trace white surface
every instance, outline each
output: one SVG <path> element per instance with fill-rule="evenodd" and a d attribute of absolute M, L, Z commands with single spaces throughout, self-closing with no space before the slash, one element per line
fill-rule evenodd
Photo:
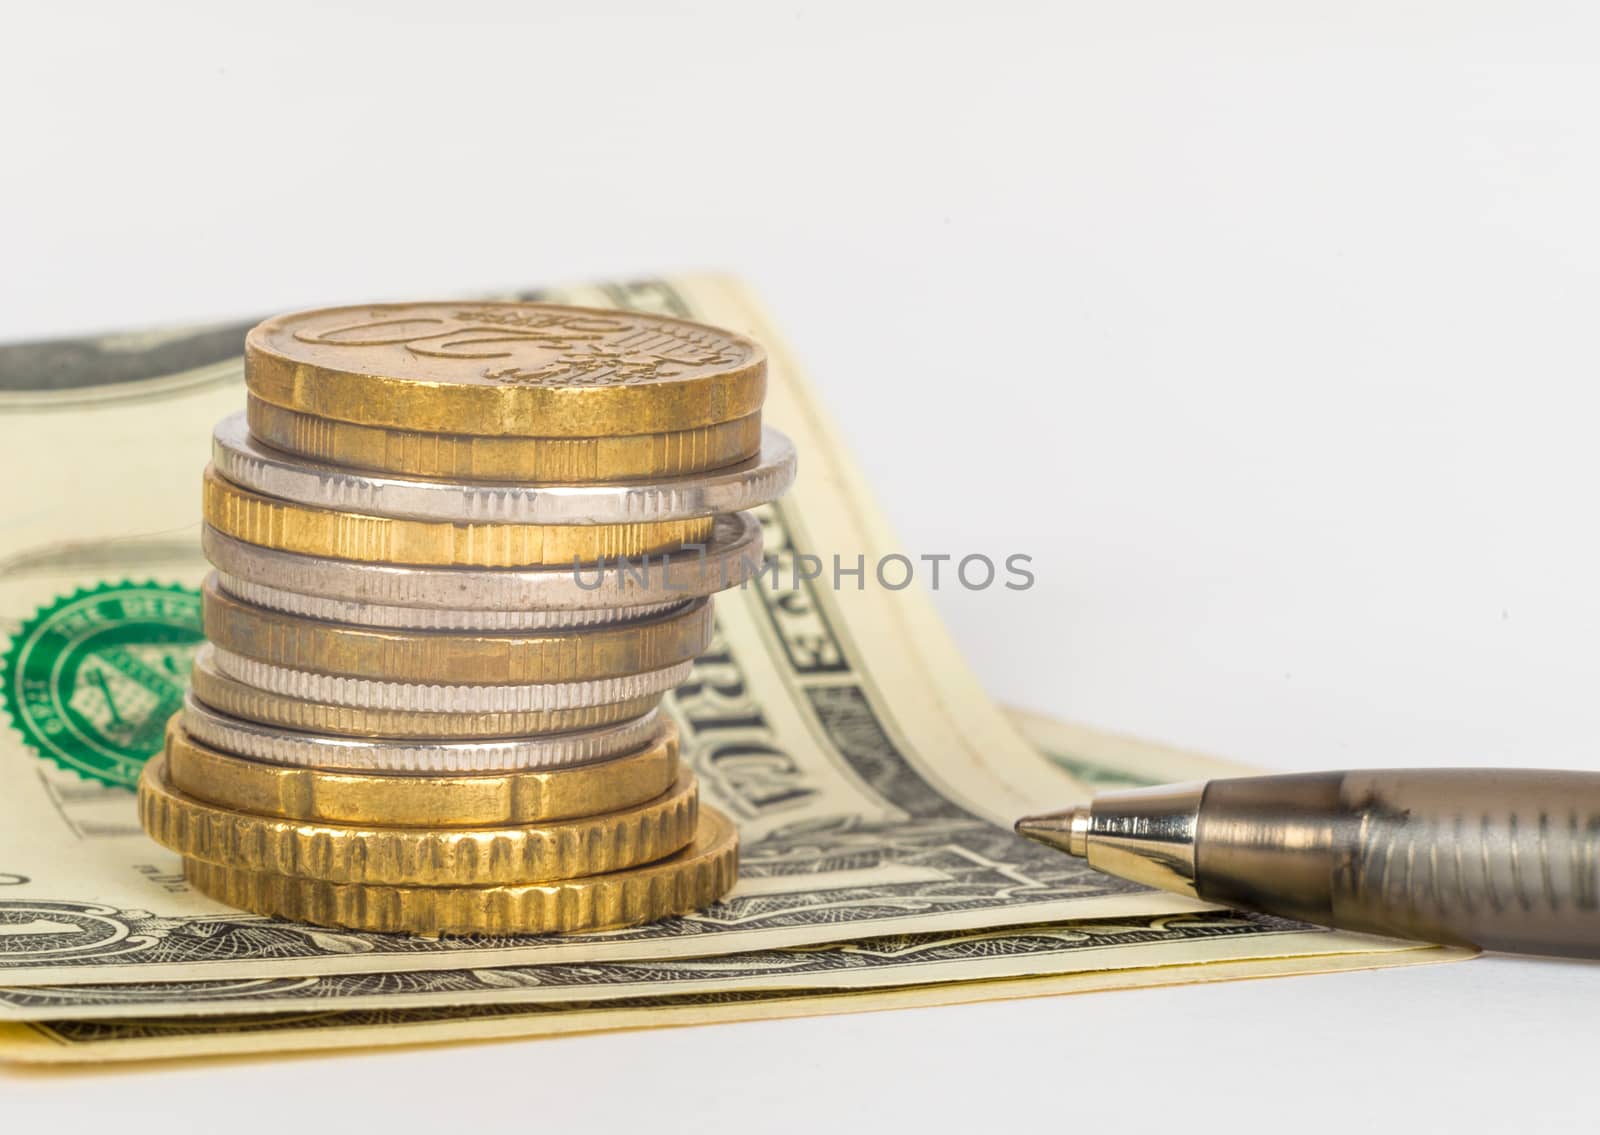
<path fill-rule="evenodd" d="M 994 693 L 1039 709 L 1280 768 L 1396 763 L 1600 764 L 1595 311 L 1600 310 L 1600 41 L 1592 5 L 1486 4 L 732 5 L 269 5 L 258 9 L 33 6 L 6 14 L 0 336 L 11 337 L 702 265 L 738 271 L 758 283 L 813 370 L 912 552 L 1031 552 L 1041 581 L 1032 593 L 939 594 L 957 636 Z M 996 1129 L 999 1121 L 1232 1130 L 1249 1115 L 1302 1130 L 1586 1128 L 1600 971 L 1586 964 L 1494 960 L 1446 967 L 530 1043 L 122 1072 L 98 1081 L 0 1071 L 7 1131 L 82 1129 L 158 1114 L 164 1129 L 279 1131 L 285 1111 L 414 1127 L 535 1120 L 546 1129 Z M 702 1068 L 711 1081 L 704 1107 L 674 1110 Z"/>

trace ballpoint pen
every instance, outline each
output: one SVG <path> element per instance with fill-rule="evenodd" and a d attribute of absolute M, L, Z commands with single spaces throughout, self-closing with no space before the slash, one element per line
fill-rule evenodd
<path fill-rule="evenodd" d="M 1529 770 L 1366 770 L 1231 778 L 1102 794 L 1087 806 L 1017 820 L 1017 833 L 1083 858 L 1106 873 L 1203 900 L 1349 930 L 1513 952 L 1584 957 L 1600 957 L 1600 773 Z"/>

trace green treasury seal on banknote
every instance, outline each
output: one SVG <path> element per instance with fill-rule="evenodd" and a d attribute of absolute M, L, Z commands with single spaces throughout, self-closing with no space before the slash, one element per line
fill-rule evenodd
<path fill-rule="evenodd" d="M 123 582 L 98 586 L 56 599 L 23 622 L 0 661 L 0 701 L 28 747 L 41 756 L 100 783 L 133 788 L 144 762 L 160 749 L 166 720 L 180 707 L 193 654 L 203 640 L 199 593 L 177 585 Z"/>

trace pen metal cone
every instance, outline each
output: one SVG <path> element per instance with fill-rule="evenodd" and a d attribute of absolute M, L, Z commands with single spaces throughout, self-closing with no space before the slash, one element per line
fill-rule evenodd
<path fill-rule="evenodd" d="M 1091 810 L 1085 806 L 1062 812 L 1024 817 L 1015 822 L 1014 829 L 1021 836 L 1079 857 L 1084 857 L 1087 852 L 1086 840 Z"/>

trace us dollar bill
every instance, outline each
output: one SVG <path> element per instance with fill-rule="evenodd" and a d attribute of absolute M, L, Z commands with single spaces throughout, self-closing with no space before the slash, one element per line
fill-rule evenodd
<path fill-rule="evenodd" d="M 657 991 L 613 1000 L 503 1001 L 433 1008 L 334 1010 L 310 1003 L 294 1011 L 249 1015 L 122 1018 L 115 1016 L 0 1024 L 0 1060 L 53 1064 L 204 1057 L 553 1036 L 624 1029 L 668 1027 L 907 1008 L 1177 984 L 1321 973 L 1436 962 L 1471 956 L 1472 951 L 1409 944 L 1384 953 L 1295 954 L 1181 959 L 1182 950 L 1167 950 L 1167 961 L 1109 969 L 1064 969 L 1047 975 L 1011 978 L 971 977 L 933 983 L 879 986 L 868 983 L 821 988 L 778 986 L 663 997 Z M 899 940 L 890 938 L 883 948 L 892 950 Z M 1205 916 L 1171 916 L 1175 922 Z"/>
<path fill-rule="evenodd" d="M 738 820 L 745 849 L 740 885 L 728 900 L 698 915 L 635 930 L 575 938 L 427 939 L 333 931 L 237 913 L 190 891 L 174 859 L 138 833 L 126 777 L 159 738 L 159 723 L 181 691 L 199 625 L 185 626 L 187 596 L 206 570 L 198 550 L 198 479 L 212 422 L 242 401 L 241 326 L 0 349 L 0 438 L 18 475 L 30 490 L 3 505 L 11 542 L 0 562 L 0 601 L 13 665 L 20 649 L 58 649 L 64 663 L 7 700 L 10 727 L 0 731 L 0 985 L 0 1016 L 110 1014 L 108 996 L 144 1015 L 281 1010 L 273 991 L 302 990 L 305 1004 L 386 1007 L 379 986 L 447 1005 L 479 981 L 507 1003 L 534 1001 L 521 993 L 563 985 L 567 1001 L 627 1003 L 643 970 L 609 969 L 587 985 L 544 977 L 566 962 L 595 967 L 713 958 L 652 986 L 657 999 L 762 996 L 777 973 L 793 973 L 807 991 L 841 980 L 839 966 L 789 951 L 843 942 L 833 957 L 865 958 L 899 949 L 860 944 L 909 941 L 908 956 L 928 959 L 927 985 L 1016 974 L 953 967 L 954 951 L 1007 927 L 1063 922 L 1137 928 L 1117 949 L 1160 948 L 1169 965 L 1197 961 L 1196 937 L 1256 942 L 1275 956 L 1403 957 L 1416 951 L 1207 916 L 1197 923 L 1149 921 L 1209 908 L 1109 878 L 1010 834 L 1015 814 L 1082 797 L 1094 776 L 1140 775 L 1070 754 L 1043 763 L 977 687 L 920 591 L 839 587 L 799 569 L 813 557 L 871 564 L 894 550 L 861 479 L 773 327 L 749 295 L 728 279 L 698 278 L 540 293 L 541 298 L 662 311 L 730 326 L 765 341 L 772 361 L 766 416 L 796 439 L 806 465 L 794 493 L 764 515 L 770 568 L 757 585 L 719 599 L 717 641 L 669 702 L 708 798 Z M 1006 948 L 1028 972 L 1059 974 L 1089 958 L 1106 973 L 1110 953 L 1059 949 L 1063 935 L 1031 934 L 1039 949 Z M 915 985 L 904 967 L 855 966 L 849 980 Z M 19 990 L 44 986 L 117 986 L 121 993 L 54 991 L 31 999 Z M 744 968 L 721 955 L 764 955 Z M 404 974 L 439 973 L 407 987 Z M 730 974 L 757 987 L 718 983 Z"/>
<path fill-rule="evenodd" d="M 0 1019 L 28 1021 L 273 1014 L 292 1010 L 341 1011 L 506 1004 L 592 1003 L 774 990 L 817 991 L 914 986 L 1282 957 L 1309 958 L 1404 953 L 1421 947 L 1334 933 L 1287 920 L 1233 912 L 1214 912 L 909 935 L 699 958 L 414 971 L 403 973 L 351 973 L 250 980 L 0 987 Z"/>
<path fill-rule="evenodd" d="M 0 1020 L 49 1021 L 163 1016 L 280 1014 L 288 1010 L 340 1011 L 562 1002 L 597 1002 L 784 990 L 822 991 L 1111 972 L 1133 968 L 1297 957 L 1330 959 L 1411 951 L 1417 947 L 1261 915 L 1217 911 L 881 937 L 778 950 L 759 950 L 722 956 L 381 973 L 335 973 L 278 978 L 0 987 Z M 1233 771 L 1227 763 L 1014 710 L 1007 712 L 1046 759 L 1067 765 L 1088 784 L 1135 786 Z"/>
<path fill-rule="evenodd" d="M 339 1011 L 607 1002 L 782 990 L 819 992 L 1112 972 L 1126 969 L 1286 958 L 1338 959 L 1353 955 L 1388 960 L 1431 948 L 1335 932 L 1269 916 L 1225 911 L 1193 914 L 1134 916 L 1111 921 L 1074 921 L 995 929 L 907 935 L 699 958 L 321 975 L 247 980 L 0 987 L 0 1019 L 32 1022 L 192 1016 L 274 1015 L 290 1011 Z"/>
<path fill-rule="evenodd" d="M 67 1061 L 245 1052 L 579 1031 L 815 1012 L 1073 991 L 1443 960 L 1456 954 L 1436 948 L 1339 933 L 1275 918 L 1228 911 L 906 935 L 713 957 L 207 981 L 143 982 L 0 988 L 0 1019 L 27 1025 L 0 1025 L 0 1059 Z M 1008 711 L 1034 746 L 1087 783 L 1133 785 L 1237 771 L 1240 766 L 1017 711 Z"/>

